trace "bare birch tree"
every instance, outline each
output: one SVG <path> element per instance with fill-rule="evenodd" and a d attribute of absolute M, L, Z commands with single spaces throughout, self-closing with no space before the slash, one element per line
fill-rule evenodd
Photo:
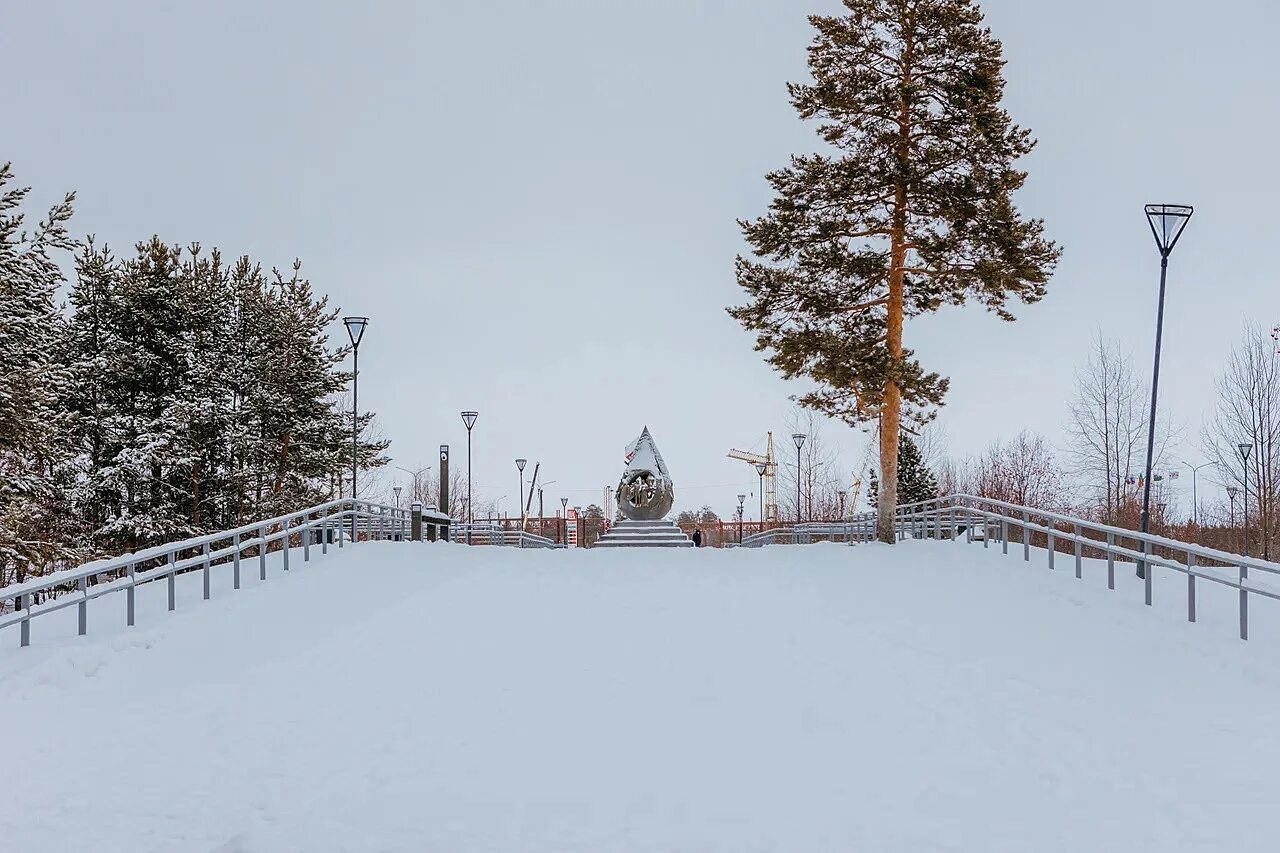
<path fill-rule="evenodd" d="M 1040 435 L 1024 431 L 1008 441 L 995 440 L 982 455 L 971 464 L 972 487 L 978 495 L 1024 506 L 1047 510 L 1063 509 L 1069 502 L 1069 493 L 1063 476 L 1048 442 Z"/>
<path fill-rule="evenodd" d="M 840 494 L 848 488 L 847 475 L 841 466 L 838 449 L 827 442 L 825 435 L 825 417 L 809 409 L 795 408 L 786 419 L 788 439 L 794 433 L 804 434 L 806 439 L 800 453 L 800 508 L 803 521 L 836 517 L 840 510 Z M 784 517 L 796 518 L 796 457 L 794 445 L 788 442 L 778 445 L 779 477 L 779 503 Z"/>
<path fill-rule="evenodd" d="M 1066 428 L 1070 440 L 1068 452 L 1072 472 L 1083 491 L 1088 509 L 1106 523 L 1117 524 L 1136 515 L 1141 493 L 1140 484 L 1145 465 L 1149 388 L 1139 379 L 1130 355 L 1123 352 L 1118 343 L 1106 341 L 1100 334 L 1094 337 L 1090 357 L 1076 375 L 1076 388 Z M 1153 470 L 1160 470 L 1176 432 L 1167 415 L 1157 423 Z"/>
<path fill-rule="evenodd" d="M 1266 329 L 1249 323 L 1216 383 L 1217 401 L 1214 413 L 1205 426 L 1202 442 L 1205 459 L 1214 463 L 1220 484 L 1225 487 L 1236 486 L 1247 490 L 1250 517 L 1242 520 L 1250 535 L 1251 549 L 1257 546 L 1264 558 L 1269 558 L 1277 508 L 1277 485 L 1280 481 L 1280 461 L 1277 457 L 1277 441 L 1280 437 L 1280 372 L 1275 345 Z M 1247 478 L 1239 447 L 1241 443 L 1250 445 Z"/>

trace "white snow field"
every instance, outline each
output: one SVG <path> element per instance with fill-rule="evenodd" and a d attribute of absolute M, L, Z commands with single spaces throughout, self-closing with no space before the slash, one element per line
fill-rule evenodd
<path fill-rule="evenodd" d="M 1280 607 L 1257 601 L 1249 643 L 1235 638 L 1235 597 L 1202 584 L 1199 625 L 1185 622 L 1184 579 L 1159 576 L 1156 607 L 1146 608 L 1129 565 L 1109 593 L 1101 565 L 1089 563 L 1084 582 L 1065 571 L 959 542 L 908 542 L 897 546 L 782 546 L 746 551 L 529 551 L 415 543 L 364 543 L 232 592 L 224 571 L 209 602 L 200 602 L 199 575 L 182 578 L 177 613 L 166 613 L 163 583 L 140 593 L 138 627 L 125 629 L 122 596 L 90 602 L 88 637 L 76 638 L 74 609 L 33 622 L 33 646 L 20 650 L 14 631 L 0 632 L 0 851 L 866 851 L 1280 851 Z"/>

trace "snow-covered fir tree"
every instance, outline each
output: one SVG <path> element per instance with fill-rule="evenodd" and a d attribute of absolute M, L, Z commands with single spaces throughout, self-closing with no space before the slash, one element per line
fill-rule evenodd
<path fill-rule="evenodd" d="M 71 449 L 67 439 L 68 419 L 62 401 L 70 377 L 58 358 L 65 339 L 65 327 L 54 301 L 56 289 L 63 278 L 56 256 L 75 247 L 66 227 L 72 213 L 73 195 L 66 196 L 28 233 L 21 206 L 30 190 L 16 186 L 10 164 L 0 165 L 0 323 L 0 584 L 20 581 L 30 574 L 41 572 L 71 553 L 65 532 L 65 487 L 70 477 Z"/>
<path fill-rule="evenodd" d="M 938 497 L 938 486 L 936 477 L 925 463 L 917 445 L 909 434 L 904 433 L 900 438 L 899 445 L 898 486 L 898 499 L 900 504 L 912 504 Z M 873 469 L 870 473 L 867 497 L 868 505 L 877 509 L 879 500 L 879 481 Z"/>

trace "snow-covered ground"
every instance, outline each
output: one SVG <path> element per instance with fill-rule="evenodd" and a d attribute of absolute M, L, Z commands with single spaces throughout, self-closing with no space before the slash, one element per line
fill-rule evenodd
<path fill-rule="evenodd" d="M 1067 557 L 1056 572 L 973 544 L 928 542 L 897 545 L 777 547 L 751 551 L 555 552 L 374 542 L 303 565 L 232 594 L 225 572 L 216 576 L 213 602 L 200 602 L 198 575 L 181 580 L 178 613 L 166 614 L 162 583 L 140 593 L 138 628 L 125 629 L 120 596 L 90 603 L 90 636 L 76 638 L 74 609 L 33 623 L 33 647 L 19 650 L 13 630 L 0 632 L 0 849 L 7 851 L 1025 851 L 1276 851 L 1280 843 L 1280 606 L 1256 602 L 1251 642 L 1235 640 L 1235 597 L 1202 584 L 1199 625 L 1185 623 L 1185 580 L 1159 577 L 1156 608 L 1147 608 L 1127 566 L 1114 593 L 1095 563 L 1078 582 Z"/>

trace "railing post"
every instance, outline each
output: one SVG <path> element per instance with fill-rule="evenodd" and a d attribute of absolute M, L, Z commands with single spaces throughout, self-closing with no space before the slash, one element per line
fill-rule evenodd
<path fill-rule="evenodd" d="M 1248 571 L 1247 567 L 1243 565 L 1239 567 L 1239 577 L 1238 582 L 1240 587 L 1239 596 L 1239 629 L 1240 637 L 1243 641 L 1248 639 L 1248 594 L 1245 586 L 1245 582 L 1248 577 Z"/>
<path fill-rule="evenodd" d="M 344 542 L 343 538 L 345 526 L 341 519 L 343 511 L 340 503 L 338 510 L 338 517 L 339 521 L 336 527 L 338 549 L 344 548 Z"/>
<path fill-rule="evenodd" d="M 202 566 L 203 600 L 210 600 L 210 563 L 209 554 L 210 550 L 208 541 L 203 543 L 202 552 L 204 558 Z"/>
<path fill-rule="evenodd" d="M 135 623 L 135 563 L 130 563 L 127 570 L 127 574 L 129 578 L 130 584 L 127 590 L 126 601 L 126 606 L 127 626 L 133 627 Z"/>
<path fill-rule="evenodd" d="M 80 602 L 78 602 L 78 636 L 84 636 L 87 632 L 87 601 L 84 597 L 87 593 L 87 578 L 81 577 L 78 581 L 78 588 L 82 597 Z"/>
<path fill-rule="evenodd" d="M 233 537 L 233 589 L 238 590 L 241 588 L 241 548 L 240 544 L 241 538 L 241 534 L 237 532 Z"/>
<path fill-rule="evenodd" d="M 283 534 L 282 539 L 282 565 L 283 571 L 289 571 L 289 556 L 291 541 L 290 519 L 287 516 L 282 523 L 282 530 Z"/>
<path fill-rule="evenodd" d="M 1108 578 L 1108 590 L 1115 590 L 1115 568 L 1114 557 L 1115 538 L 1113 532 L 1107 532 L 1106 536 L 1107 550 Z"/>
<path fill-rule="evenodd" d="M 327 554 L 328 539 L 330 535 L 329 530 L 329 526 L 330 508 L 326 507 L 321 518 L 321 547 L 322 555 Z"/>
<path fill-rule="evenodd" d="M 1023 523 L 1021 535 L 1024 552 L 1024 561 L 1029 562 L 1030 558 L 1030 547 L 1029 536 L 1030 534 L 1028 513 L 1022 512 L 1022 521 Z"/>
<path fill-rule="evenodd" d="M 1187 556 L 1188 578 L 1188 622 L 1196 622 L 1196 578 L 1194 574 L 1194 569 L 1196 566 L 1196 556 L 1188 551 Z"/>
<path fill-rule="evenodd" d="M 1002 516 L 1001 515 L 1000 524 L 1000 534 L 1002 546 L 1002 554 L 1007 555 L 1009 550 L 1008 547 L 1008 519 Z"/>
<path fill-rule="evenodd" d="M 30 619 L 28 614 L 28 618 L 24 618 L 21 622 L 20 627 L 20 647 L 28 647 L 30 644 Z M 29 594 L 15 596 L 15 610 L 19 610 L 26 609 L 29 596 Z"/>
<path fill-rule="evenodd" d="M 169 551 L 167 557 L 167 562 L 169 566 L 169 572 L 167 578 L 168 602 L 168 610 L 173 612 L 176 608 L 176 589 L 175 570 L 174 566 L 175 560 L 175 552 Z"/>
<path fill-rule="evenodd" d="M 302 540 L 304 555 L 304 562 L 309 562 L 309 556 L 312 531 L 310 513 L 305 513 L 302 519 L 303 525 L 300 534 Z"/>
<path fill-rule="evenodd" d="M 1056 537 L 1055 533 L 1056 529 L 1055 523 L 1051 520 L 1046 519 L 1048 530 L 1047 536 L 1048 552 L 1048 566 L 1050 570 L 1055 570 Z"/>
<path fill-rule="evenodd" d="M 1148 559 L 1151 553 L 1151 545 L 1149 540 L 1144 539 L 1142 549 L 1144 556 L 1143 564 L 1144 566 L 1144 596 L 1146 605 L 1152 606 L 1153 581 L 1154 567 Z"/>
<path fill-rule="evenodd" d="M 268 546 L 266 529 L 265 525 L 258 528 L 258 534 L 260 542 L 259 549 L 259 558 L 260 580 L 265 581 L 267 577 L 266 560 L 266 555 Z"/>
<path fill-rule="evenodd" d="M 1077 579 L 1082 579 L 1082 553 L 1081 528 L 1079 524 L 1074 524 L 1075 546 L 1075 575 Z"/>

